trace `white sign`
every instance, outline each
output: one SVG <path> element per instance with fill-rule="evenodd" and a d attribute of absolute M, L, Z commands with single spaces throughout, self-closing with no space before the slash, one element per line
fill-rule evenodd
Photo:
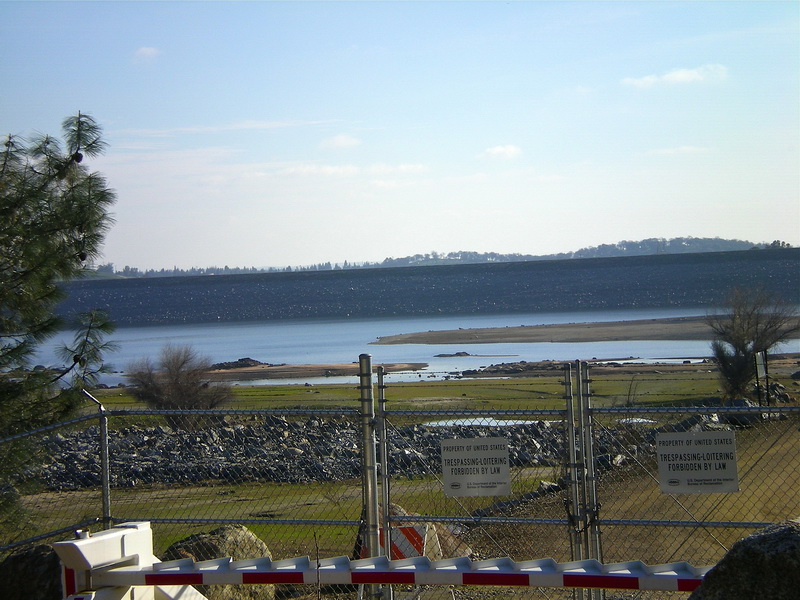
<path fill-rule="evenodd" d="M 508 445 L 506 438 L 498 437 L 496 438 L 471 438 L 442 440 L 441 449 L 443 476 L 445 495 L 452 497 L 475 496 L 496 496 L 511 494 Z"/>
<path fill-rule="evenodd" d="M 656 443 L 660 488 L 663 493 L 714 493 L 739 491 L 736 459 L 735 436 L 734 431 L 697 431 L 699 432 L 659 433 L 656 437 Z"/>

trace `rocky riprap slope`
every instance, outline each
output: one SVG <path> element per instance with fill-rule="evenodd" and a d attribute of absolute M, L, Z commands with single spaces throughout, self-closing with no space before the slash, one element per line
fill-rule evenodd
<path fill-rule="evenodd" d="M 356 479 L 361 476 L 360 431 L 358 423 L 352 419 L 315 417 L 293 422 L 282 417 L 268 416 L 257 423 L 233 423 L 226 417 L 192 431 L 163 426 L 145 427 L 136 425 L 110 430 L 109 435 L 110 474 L 112 487 L 130 487 L 140 485 L 189 485 L 212 481 L 239 483 L 259 481 L 302 483 Z M 560 421 L 538 420 L 503 426 L 462 425 L 448 422 L 391 429 L 389 436 L 389 466 L 392 476 L 409 478 L 441 472 L 441 440 L 450 438 L 505 437 L 508 441 L 511 467 L 557 466 L 563 462 L 565 453 L 564 430 Z M 84 489 L 100 485 L 99 427 L 93 426 L 81 431 L 51 434 L 42 441 L 41 448 L 44 460 L 26 472 L 24 478 L 42 481 L 47 489 L 60 491 Z M 642 428 L 622 420 L 617 428 L 595 429 L 595 464 L 600 471 L 624 467 L 631 462 L 630 456 L 654 455 L 653 439 L 658 431 L 683 431 L 692 428 L 751 426 L 758 415 L 749 415 L 736 422 L 724 423 L 712 416 L 695 415 L 679 423 L 666 424 L 658 429 Z"/>
<path fill-rule="evenodd" d="M 347 480 L 360 477 L 360 431 L 357 423 L 345 420 L 313 418 L 302 421 L 290 421 L 277 417 L 269 417 L 257 424 L 235 424 L 226 421 L 194 431 L 188 431 L 162 426 L 149 427 L 131 426 L 109 431 L 109 444 L 111 486 L 128 487 L 139 485 L 189 485 L 211 480 L 231 482 L 266 481 L 292 483 Z M 559 463 L 562 455 L 562 431 L 559 423 L 540 421 L 503 427 L 441 426 L 413 425 L 390 433 L 390 469 L 394 476 L 411 477 L 440 472 L 440 441 L 445 438 L 502 436 L 509 440 L 510 461 L 513 466 L 551 466 Z M 39 467 L 28 471 L 27 476 L 41 480 L 49 490 L 74 490 L 97 486 L 100 481 L 99 427 L 93 426 L 81 431 L 51 434 L 42 443 L 46 458 Z"/>
<path fill-rule="evenodd" d="M 72 281 L 63 285 L 67 295 L 56 311 L 68 321 L 77 313 L 93 309 L 105 309 L 118 327 L 212 322 L 216 323 L 286 319 L 369 318 L 453 314 L 498 314 L 679 307 L 710 308 L 719 306 L 733 288 L 764 290 L 794 304 L 800 302 L 800 248 L 722 252 L 482 264 L 467 264 L 417 267 L 185 277 Z"/>

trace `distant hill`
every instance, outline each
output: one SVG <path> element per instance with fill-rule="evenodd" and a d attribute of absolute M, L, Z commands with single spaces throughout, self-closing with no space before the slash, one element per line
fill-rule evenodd
<path fill-rule="evenodd" d="M 680 254 L 735 251 L 755 249 L 791 247 L 784 242 L 775 241 L 770 244 L 715 238 L 680 237 L 671 239 L 653 238 L 637 241 L 626 241 L 585 248 L 572 252 L 544 255 L 485 253 L 466 251 L 443 253 L 434 252 L 398 258 L 387 258 L 380 262 L 340 263 L 325 262 L 307 266 L 258 268 L 254 267 L 213 267 L 182 269 L 157 269 L 141 270 L 126 265 L 122 270 L 116 270 L 112 264 L 99 265 L 96 271 L 100 277 L 154 277 L 245 274 L 268 272 L 320 271 L 417 266 L 432 266 L 452 264 L 474 264 L 593 258 L 601 258 L 666 254 Z"/>
<path fill-rule="evenodd" d="M 106 309 L 117 326 L 319 318 L 331 319 L 442 314 L 474 314 L 680 307 L 710 308 L 721 304 L 733 287 L 756 288 L 777 294 L 789 301 L 800 305 L 800 248 L 779 248 L 747 251 L 508 262 L 415 267 L 243 274 L 211 277 L 175 277 L 124 279 L 91 279 L 66 283 L 67 298 L 57 309 L 63 317 L 95 308 Z"/>
<path fill-rule="evenodd" d="M 417 255 L 396 259 L 387 258 L 378 266 L 417 266 L 439 264 L 466 263 L 473 264 L 486 263 L 555 260 L 589 258 L 604 258 L 630 256 L 641 256 L 661 254 L 680 254 L 736 251 L 756 249 L 790 247 L 779 240 L 768 244 L 756 244 L 748 241 L 713 238 L 702 238 L 685 237 L 671 239 L 653 238 L 637 241 L 621 241 L 617 243 L 584 248 L 573 252 L 542 255 L 483 253 L 462 251 L 443 254 L 434 253 Z"/>

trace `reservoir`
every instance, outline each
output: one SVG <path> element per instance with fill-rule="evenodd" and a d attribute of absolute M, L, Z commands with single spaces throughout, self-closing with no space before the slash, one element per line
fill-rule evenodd
<path fill-rule="evenodd" d="M 481 315 L 456 315 L 351 319 L 313 319 L 226 323 L 191 324 L 120 328 L 108 338 L 118 345 L 118 350 L 105 357 L 116 372 L 102 380 L 111 385 L 124 380 L 121 374 L 133 361 L 144 358 L 156 360 L 161 349 L 167 344 L 192 346 L 197 352 L 215 362 L 230 361 L 245 357 L 272 364 L 329 364 L 357 362 L 360 353 L 372 354 L 374 364 L 415 362 L 429 364 L 423 372 L 387 374 L 387 382 L 422 378 L 441 379 L 461 371 L 504 362 L 553 360 L 560 361 L 599 359 L 677 359 L 710 356 L 709 341 L 632 341 L 577 343 L 518 343 L 438 345 L 413 344 L 399 345 L 374 345 L 379 337 L 422 331 L 567 323 L 631 320 L 705 315 L 706 309 L 663 309 L 592 311 L 577 313 L 548 313 Z M 35 362 L 49 366 L 61 364 L 54 350 L 61 344 L 71 342 L 72 333 L 64 332 L 41 348 Z M 280 380 L 271 381 L 251 381 L 247 384 L 286 383 L 312 383 L 316 380 Z M 355 377 L 331 377 L 320 380 L 329 383 L 357 381 Z M 469 356 L 435 356 L 453 354 L 467 352 Z"/>

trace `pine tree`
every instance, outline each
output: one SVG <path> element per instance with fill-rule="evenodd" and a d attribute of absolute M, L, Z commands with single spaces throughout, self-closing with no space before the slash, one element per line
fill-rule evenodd
<path fill-rule="evenodd" d="M 98 156 L 105 147 L 100 128 L 90 116 L 79 113 L 62 121 L 63 141 L 47 135 L 28 140 L 12 135 L 5 138 L 0 159 L 0 437 L 45 424 L 68 414 L 76 402 L 75 386 L 91 380 L 91 374 L 97 372 L 103 344 L 102 335 L 112 330 L 107 316 L 98 312 L 82 315 L 70 365 L 61 374 L 29 370 L 30 359 L 39 345 L 56 333 L 62 324 L 53 312 L 63 294 L 59 283 L 82 275 L 91 261 L 98 256 L 103 239 L 112 222 L 108 210 L 116 196 L 100 174 L 89 171 L 83 163 L 84 157 Z M 63 383 L 68 374 L 82 374 L 75 378 L 71 389 L 63 390 Z"/>

